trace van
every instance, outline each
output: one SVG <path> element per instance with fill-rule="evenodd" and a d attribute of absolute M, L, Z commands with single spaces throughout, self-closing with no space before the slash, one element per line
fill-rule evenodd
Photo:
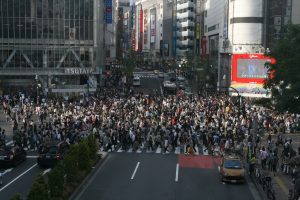
<path fill-rule="evenodd" d="M 141 85 L 140 80 L 140 78 L 136 76 L 133 78 L 133 86 L 140 86 Z"/>

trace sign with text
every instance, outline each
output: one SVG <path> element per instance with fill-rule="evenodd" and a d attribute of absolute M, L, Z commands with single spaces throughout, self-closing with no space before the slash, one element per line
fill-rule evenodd
<path fill-rule="evenodd" d="M 65 71 L 64 71 L 66 75 L 75 75 L 90 74 L 95 74 L 96 72 L 95 68 L 65 68 Z"/>

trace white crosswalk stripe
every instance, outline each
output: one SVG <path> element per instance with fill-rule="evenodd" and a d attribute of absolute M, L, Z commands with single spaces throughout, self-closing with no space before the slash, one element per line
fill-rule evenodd
<path fill-rule="evenodd" d="M 199 155 L 199 150 L 198 146 L 195 146 L 195 151 L 196 149 L 195 155 Z"/>
<path fill-rule="evenodd" d="M 159 146 L 156 151 L 157 154 L 161 153 L 161 148 Z"/>
<path fill-rule="evenodd" d="M 176 147 L 175 150 L 175 154 L 180 154 L 180 147 Z"/>
<path fill-rule="evenodd" d="M 169 151 L 171 152 L 166 151 L 166 153 L 163 148 L 160 147 L 160 146 L 151 150 L 145 147 L 144 149 L 143 146 L 140 146 L 135 152 L 132 147 L 126 150 L 127 151 L 122 150 L 122 147 L 120 147 L 116 148 L 113 152 L 118 153 L 130 153 L 135 154 L 133 153 L 141 154 L 145 153 L 146 154 L 168 154 L 183 155 L 185 152 L 185 146 L 179 147 L 175 147 L 175 149 L 171 150 Z M 195 156 L 202 155 L 208 156 L 208 150 L 204 147 L 196 145 L 195 148 L 196 151 L 194 153 Z"/>

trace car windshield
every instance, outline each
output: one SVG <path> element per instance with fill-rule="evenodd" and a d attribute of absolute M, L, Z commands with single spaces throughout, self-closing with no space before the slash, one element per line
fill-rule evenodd
<path fill-rule="evenodd" d="M 241 161 L 237 160 L 225 160 L 224 165 L 225 168 L 230 169 L 241 169 L 242 167 L 242 165 Z"/>
<path fill-rule="evenodd" d="M 9 152 L 5 149 L 1 148 L 0 151 L 0 156 L 6 156 L 8 153 Z"/>
<path fill-rule="evenodd" d="M 58 150 L 58 147 L 56 146 L 51 146 L 50 148 L 49 146 L 48 153 L 51 154 L 56 154 Z"/>

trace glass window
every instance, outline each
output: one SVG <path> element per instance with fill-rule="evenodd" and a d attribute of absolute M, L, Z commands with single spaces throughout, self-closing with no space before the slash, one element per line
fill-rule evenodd
<path fill-rule="evenodd" d="M 79 6 L 79 0 L 74 0 L 75 8 L 75 19 L 79 19 L 79 15 L 80 11 Z"/>
<path fill-rule="evenodd" d="M 15 1 L 17 0 L 11 2 L 14 2 L 14 7 L 13 5 L 14 13 L 13 12 L 14 16 L 15 17 L 19 17 L 20 15 L 20 1 L 19 0 Z"/>
<path fill-rule="evenodd" d="M 65 11 L 65 19 L 69 19 L 70 10 L 69 7 L 69 0 L 65 0 L 65 7 L 64 5 Z"/>
<path fill-rule="evenodd" d="M 43 38 L 46 39 L 48 38 L 48 34 L 49 30 L 48 25 L 48 21 L 49 20 L 45 19 L 43 21 Z"/>
<path fill-rule="evenodd" d="M 20 18 L 19 28 L 20 32 L 20 37 L 21 39 L 25 39 L 25 26 L 26 26 L 25 22 L 25 18 Z"/>
<path fill-rule="evenodd" d="M 8 22 L 9 30 L 9 38 L 14 38 L 14 19 L 13 18 L 9 18 L 9 24 Z"/>
<path fill-rule="evenodd" d="M 13 14 L 13 12 L 11 12 L 11 8 L 12 10 L 14 8 L 13 1 L 12 0 L 8 0 L 7 14 L 8 17 L 14 17 Z"/>
<path fill-rule="evenodd" d="M 43 9 L 42 4 L 42 0 L 37 0 L 37 18 L 42 18 L 42 13 Z"/>
<path fill-rule="evenodd" d="M 53 0 L 48 0 L 48 10 L 49 18 L 53 18 L 53 11 L 54 13 L 53 8 Z"/>
<path fill-rule="evenodd" d="M 8 4 L 7 0 L 3 0 L 2 3 L 2 9 L 1 13 L 3 13 L 3 16 L 6 17 L 7 17 L 8 13 Z"/>
<path fill-rule="evenodd" d="M 26 0 L 25 10 L 26 14 L 25 12 L 26 17 L 31 17 L 31 0 Z"/>

